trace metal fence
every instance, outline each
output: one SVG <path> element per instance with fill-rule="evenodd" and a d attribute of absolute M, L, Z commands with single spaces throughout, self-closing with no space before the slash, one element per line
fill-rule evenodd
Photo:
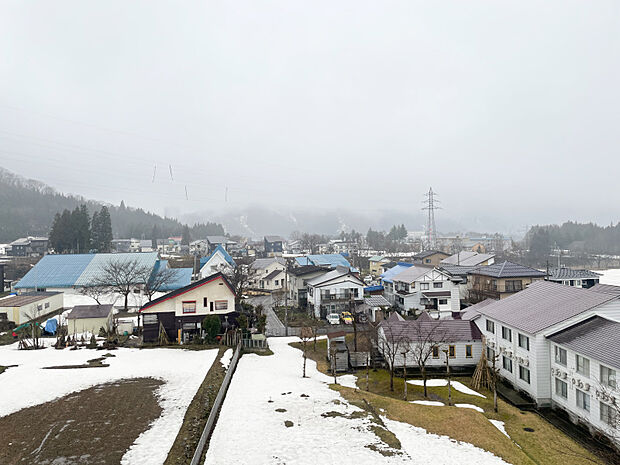
<path fill-rule="evenodd" d="M 189 465 L 197 465 L 202 462 L 204 448 L 213 431 L 224 399 L 239 359 L 242 346 L 240 342 L 236 348 L 230 363 L 226 374 L 215 400 L 213 404 L 204 429 L 202 433 L 198 444 L 192 459 Z"/>
<path fill-rule="evenodd" d="M 257 340 L 251 339 L 244 339 L 242 340 L 243 346 L 244 348 L 255 349 L 266 349 L 268 348 L 268 344 L 266 339 Z"/>

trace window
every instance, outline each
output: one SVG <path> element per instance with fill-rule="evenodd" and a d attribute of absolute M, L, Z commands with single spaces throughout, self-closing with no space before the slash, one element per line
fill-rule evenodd
<path fill-rule="evenodd" d="M 512 373 L 513 368 L 511 359 L 505 356 L 502 357 L 502 362 L 504 370 L 508 371 L 508 372 Z"/>
<path fill-rule="evenodd" d="M 495 352 L 492 348 L 488 347 L 486 347 L 486 351 L 487 359 L 489 360 L 493 360 L 495 357 Z"/>
<path fill-rule="evenodd" d="M 439 302 L 438 300 L 439 305 L 447 305 L 447 299 L 439 299 Z"/>
<path fill-rule="evenodd" d="M 617 384 L 616 383 L 616 371 L 605 366 L 601 365 L 600 368 L 600 382 L 604 385 L 612 388 L 616 388 Z"/>
<path fill-rule="evenodd" d="M 472 345 L 466 345 L 466 358 L 471 358 L 473 357 L 472 352 Z"/>
<path fill-rule="evenodd" d="M 563 381 L 558 378 L 555 378 L 555 394 L 565 399 L 567 398 L 567 393 L 568 387 L 567 383 Z"/>
<path fill-rule="evenodd" d="M 182 304 L 182 312 L 183 314 L 192 313 L 196 313 L 196 301 L 183 301 Z"/>
<path fill-rule="evenodd" d="M 455 346 L 450 344 L 448 353 L 450 358 L 455 358 Z"/>
<path fill-rule="evenodd" d="M 578 389 L 576 389 L 576 403 L 578 407 L 586 411 L 590 411 L 590 396 L 584 392 Z"/>
<path fill-rule="evenodd" d="M 420 288 L 422 290 L 429 290 L 429 283 L 421 283 Z"/>
<path fill-rule="evenodd" d="M 506 281 L 505 282 L 505 291 L 508 292 L 517 292 L 522 290 L 523 289 L 522 282 L 521 280 L 508 280 Z"/>
<path fill-rule="evenodd" d="M 557 346 L 555 346 L 555 362 L 564 366 L 568 365 L 567 364 L 567 354 L 566 350 L 561 348 Z"/>
<path fill-rule="evenodd" d="M 203 307 L 206 308 L 208 307 L 208 301 L 207 297 L 204 297 L 203 300 Z"/>
<path fill-rule="evenodd" d="M 228 308 L 228 301 L 226 300 L 219 300 L 215 301 L 215 310 L 218 311 L 227 310 Z"/>
<path fill-rule="evenodd" d="M 44 308 L 43 307 L 42 304 L 38 304 L 37 306 L 37 310 L 40 311 Z"/>
<path fill-rule="evenodd" d="M 530 370 L 522 366 L 519 366 L 519 378 L 529 384 L 530 382 Z"/>
<path fill-rule="evenodd" d="M 502 338 L 511 342 L 512 340 L 512 332 L 509 328 L 502 326 Z"/>
<path fill-rule="evenodd" d="M 435 359 L 439 358 L 439 348 L 438 346 L 434 346 L 432 349 L 432 357 Z"/>
<path fill-rule="evenodd" d="M 147 313 L 143 314 L 143 323 L 144 325 L 151 324 L 157 324 L 158 322 L 157 314 L 145 314 Z"/>
<path fill-rule="evenodd" d="M 600 420 L 605 423 L 611 426 L 615 427 L 618 423 L 617 417 L 618 413 L 613 407 L 600 401 Z"/>
<path fill-rule="evenodd" d="M 50 307 L 50 303 L 48 301 L 47 303 L 46 301 L 45 306 L 46 309 Z"/>
<path fill-rule="evenodd" d="M 431 259 L 427 259 L 429 258 L 425 259 L 425 263 L 431 263 Z"/>
<path fill-rule="evenodd" d="M 433 284 L 433 288 L 443 288 L 443 283 L 441 282 L 434 282 Z"/>
<path fill-rule="evenodd" d="M 589 376 L 590 372 L 590 364 L 589 359 L 586 358 L 577 354 L 576 354 L 575 358 L 576 362 L 576 371 L 580 374 L 585 376 Z"/>
<path fill-rule="evenodd" d="M 487 319 L 486 322 L 486 330 L 494 334 L 495 333 L 495 329 L 494 322 Z"/>
<path fill-rule="evenodd" d="M 529 351 L 529 337 L 526 336 L 522 334 L 519 334 L 518 337 L 518 343 L 519 347 L 520 347 L 528 351 Z"/>

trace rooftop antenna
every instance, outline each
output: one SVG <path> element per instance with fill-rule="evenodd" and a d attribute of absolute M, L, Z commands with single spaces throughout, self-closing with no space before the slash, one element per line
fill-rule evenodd
<path fill-rule="evenodd" d="M 154 170 L 152 179 L 152 183 L 154 183 L 155 179 L 156 171 L 156 163 L 154 166 Z"/>
<path fill-rule="evenodd" d="M 169 165 L 169 170 L 172 183 L 173 182 L 174 182 L 172 171 L 172 168 L 170 164 Z"/>
<path fill-rule="evenodd" d="M 426 198 L 423 202 L 423 206 L 422 210 L 426 210 L 428 212 L 425 230 L 426 241 L 424 245 L 425 250 L 434 250 L 437 246 L 437 236 L 434 213 L 436 209 L 441 209 L 438 205 L 440 202 L 436 199 L 436 195 L 431 186 L 425 196 Z"/>

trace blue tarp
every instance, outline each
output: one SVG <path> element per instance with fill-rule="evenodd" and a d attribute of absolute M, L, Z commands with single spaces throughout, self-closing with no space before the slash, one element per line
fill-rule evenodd
<path fill-rule="evenodd" d="M 45 331 L 52 334 L 55 334 L 57 330 L 58 324 L 58 323 L 57 319 L 53 318 L 48 320 L 47 320 L 45 324 Z"/>

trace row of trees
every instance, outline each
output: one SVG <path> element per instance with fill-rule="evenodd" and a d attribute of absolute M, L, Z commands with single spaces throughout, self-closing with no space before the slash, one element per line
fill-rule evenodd
<path fill-rule="evenodd" d="M 110 215 L 107 207 L 103 206 L 100 211 L 94 213 L 91 220 L 87 206 L 83 204 L 70 211 L 66 209 L 61 213 L 56 213 L 49 236 L 49 246 L 59 253 L 86 253 L 92 250 L 103 252 L 109 252 L 112 239 L 112 228 Z"/>

